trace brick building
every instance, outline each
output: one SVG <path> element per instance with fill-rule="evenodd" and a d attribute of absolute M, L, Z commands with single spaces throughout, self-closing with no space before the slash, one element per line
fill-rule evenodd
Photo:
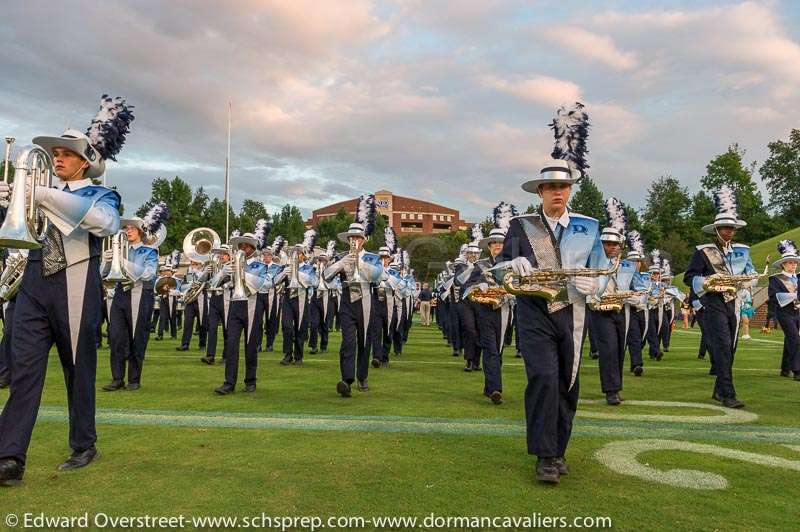
<path fill-rule="evenodd" d="M 471 225 L 460 218 L 459 211 L 431 202 L 395 195 L 391 191 L 385 190 L 375 192 L 378 214 L 383 216 L 399 235 L 408 234 L 433 234 L 466 229 Z M 312 216 L 305 224 L 311 228 L 324 218 L 334 216 L 341 209 L 345 209 L 349 214 L 354 214 L 359 199 L 355 198 L 329 205 L 313 211 Z"/>

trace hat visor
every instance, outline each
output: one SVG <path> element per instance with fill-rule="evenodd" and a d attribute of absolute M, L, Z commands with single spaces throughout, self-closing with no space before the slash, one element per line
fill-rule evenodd
<path fill-rule="evenodd" d="M 210 252 L 213 253 L 226 253 L 230 254 L 231 250 L 230 248 L 223 248 L 219 247 L 221 248 L 212 248 Z"/>
<path fill-rule="evenodd" d="M 496 242 L 503 243 L 505 239 L 504 237 L 496 236 L 491 236 L 483 238 L 479 242 L 479 247 L 484 250 L 488 250 L 489 243 Z"/>
<path fill-rule="evenodd" d="M 561 178 L 545 177 L 537 177 L 522 184 L 521 188 L 527 192 L 537 194 L 540 185 L 548 183 L 562 183 L 572 185 L 576 183 L 580 180 L 580 177 L 573 177 L 569 178 L 565 177 Z"/>
<path fill-rule="evenodd" d="M 241 244 L 247 244 L 251 245 L 255 249 L 258 243 L 256 239 L 251 237 L 243 236 L 238 236 L 230 239 L 229 244 L 232 250 L 238 250 L 238 246 Z"/>
<path fill-rule="evenodd" d="M 132 225 L 136 227 L 141 230 L 143 230 L 143 220 L 132 219 L 122 218 L 120 221 L 120 227 L 121 229 L 128 225 Z"/>
<path fill-rule="evenodd" d="M 88 163 L 90 164 L 84 174 L 84 178 L 96 178 L 102 176 L 105 171 L 105 162 L 100 158 L 98 153 L 95 161 L 91 161 L 85 157 L 86 149 L 92 149 L 86 139 L 80 138 L 66 138 L 59 136 L 40 136 L 32 138 L 32 142 L 41 147 L 53 158 L 53 148 L 65 148 L 74 152 Z"/>
<path fill-rule="evenodd" d="M 785 262 L 794 261 L 800 263 L 800 256 L 789 256 L 783 257 L 773 263 L 773 267 L 778 268 L 780 268 Z"/>
<path fill-rule="evenodd" d="M 745 227 L 748 224 L 742 220 L 738 220 L 734 223 L 728 222 L 723 222 L 719 223 L 717 222 L 703 226 L 702 231 L 708 234 L 715 234 L 718 227 L 732 227 L 738 229 Z"/>
<path fill-rule="evenodd" d="M 338 234 L 338 239 L 343 243 L 349 243 L 348 238 L 354 236 L 360 237 L 366 240 L 365 234 L 360 231 L 356 231 L 352 232 L 348 231 L 344 232 Z"/>

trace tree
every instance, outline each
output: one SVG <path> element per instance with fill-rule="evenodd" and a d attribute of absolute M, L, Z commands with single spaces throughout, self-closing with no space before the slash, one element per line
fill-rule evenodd
<path fill-rule="evenodd" d="M 702 231 L 702 227 L 714 220 L 716 212 L 713 200 L 710 196 L 703 191 L 699 191 L 691 198 L 691 214 L 687 224 L 686 233 L 687 240 L 693 244 L 697 244 L 701 243 L 708 238 Z"/>
<path fill-rule="evenodd" d="M 286 239 L 289 244 L 301 243 L 306 229 L 304 220 L 301 211 L 295 206 L 286 203 L 279 213 L 273 216 L 273 221 L 272 234 L 276 236 L 281 235 Z"/>
<path fill-rule="evenodd" d="M 593 180 L 588 176 L 584 176 L 580 182 L 579 190 L 574 193 L 569 205 L 569 210 L 583 215 L 592 217 L 602 221 L 605 216 L 604 201 L 602 193 L 597 187 Z"/>
<path fill-rule="evenodd" d="M 627 222 L 627 227 L 628 231 L 641 231 L 642 227 L 641 221 L 638 212 L 631 206 L 623 202 L 623 209 L 626 214 Z"/>
<path fill-rule="evenodd" d="M 685 268 L 691 248 L 687 238 L 687 219 L 690 212 L 691 202 L 687 188 L 680 185 L 677 179 L 671 176 L 662 176 L 652 183 L 648 190 L 641 229 L 645 242 L 650 249 L 658 248 L 665 252 L 665 256 L 672 261 L 674 271 L 680 271 Z"/>
<path fill-rule="evenodd" d="M 236 218 L 236 225 L 240 230 L 242 232 L 251 232 L 254 230 L 256 222 L 260 219 L 267 219 L 269 222 L 269 216 L 263 203 L 252 199 L 245 199 L 239 214 Z"/>
<path fill-rule="evenodd" d="M 732 144 L 726 152 L 717 156 L 710 161 L 706 168 L 706 175 L 701 178 L 701 184 L 708 193 L 712 193 L 724 185 L 731 187 L 736 194 L 740 217 L 748 222 L 747 226 L 738 232 L 737 240 L 757 242 L 771 236 L 772 226 L 769 215 L 763 205 L 763 199 L 753 179 L 755 163 L 745 167 L 743 160 L 746 153 L 736 144 Z M 712 221 L 712 216 L 706 223 Z"/>
<path fill-rule="evenodd" d="M 786 220 L 791 222 L 791 227 L 795 226 L 800 218 L 800 203 L 797 199 L 800 195 L 800 129 L 793 129 L 790 134 L 788 142 L 778 140 L 767 144 L 770 154 L 761 166 L 759 170 L 761 178 L 765 182 L 770 195 L 770 207 L 776 210 L 779 216 Z"/>
<path fill-rule="evenodd" d="M 325 247 L 329 241 L 338 239 L 338 234 L 347 230 L 354 217 L 347 212 L 344 208 L 340 208 L 334 216 L 327 217 L 320 219 L 315 228 L 318 234 L 318 242 L 321 247 Z M 337 242 L 337 247 L 343 249 L 343 244 Z"/>
<path fill-rule="evenodd" d="M 225 234 L 226 226 L 226 215 L 225 202 L 218 198 L 213 198 L 210 202 L 203 216 L 205 226 L 209 227 L 218 232 L 223 242 L 227 241 L 229 236 Z M 231 226 L 230 230 L 236 229 L 236 216 L 232 208 L 229 208 L 229 218 Z"/>

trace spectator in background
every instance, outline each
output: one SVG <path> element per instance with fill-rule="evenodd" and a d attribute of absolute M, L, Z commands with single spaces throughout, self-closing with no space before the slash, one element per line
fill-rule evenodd
<path fill-rule="evenodd" d="M 747 340 L 752 339 L 749 333 L 750 329 L 750 319 L 754 316 L 755 312 L 753 306 L 753 301 L 751 292 L 747 289 L 740 291 L 739 297 L 742 299 L 741 312 L 741 321 L 742 339 Z"/>
<path fill-rule="evenodd" d="M 419 294 L 419 306 L 421 318 L 421 324 L 424 326 L 429 326 L 431 317 L 431 301 L 433 296 L 428 283 L 423 283 L 422 288 Z"/>

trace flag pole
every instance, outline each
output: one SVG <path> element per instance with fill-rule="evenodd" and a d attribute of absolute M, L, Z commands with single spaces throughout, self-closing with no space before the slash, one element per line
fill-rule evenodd
<path fill-rule="evenodd" d="M 230 178 L 229 174 L 230 160 L 231 132 L 231 102 L 229 102 L 228 107 L 227 139 L 227 148 L 225 162 L 225 189 L 224 193 L 225 197 L 226 219 L 225 234 L 225 242 L 227 242 L 230 234 L 229 222 L 230 204 Z"/>

